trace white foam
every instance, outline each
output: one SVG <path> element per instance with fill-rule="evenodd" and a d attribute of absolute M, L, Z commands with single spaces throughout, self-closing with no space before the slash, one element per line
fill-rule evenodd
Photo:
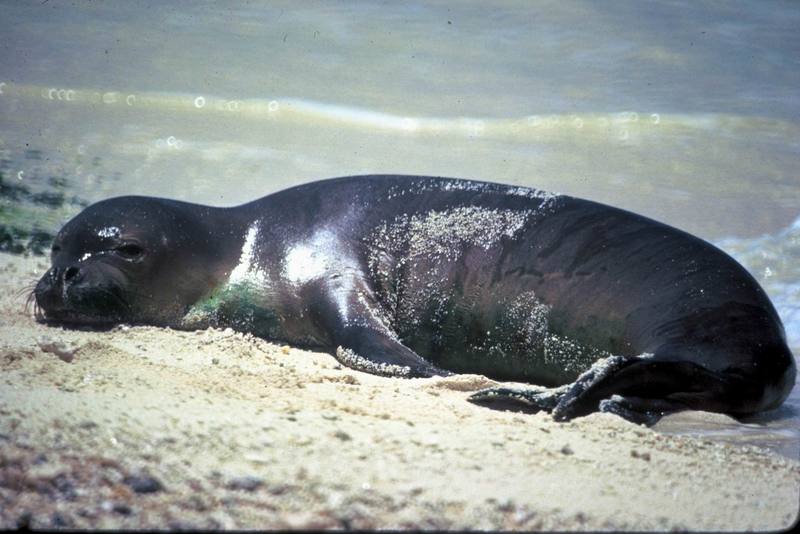
<path fill-rule="evenodd" d="M 739 238 L 731 237 L 719 240 L 715 244 L 730 254 L 753 274 L 768 294 L 782 320 L 790 347 L 795 349 L 800 346 L 800 272 L 798 260 L 800 256 L 800 216 L 787 227 L 778 232 L 753 238 Z"/>
<path fill-rule="evenodd" d="M 400 116 L 372 110 L 347 106 L 300 99 L 283 99 L 281 102 L 286 110 L 314 115 L 324 119 L 356 124 L 367 127 L 407 131 L 416 131 L 423 122 L 430 122 L 420 118 Z"/>

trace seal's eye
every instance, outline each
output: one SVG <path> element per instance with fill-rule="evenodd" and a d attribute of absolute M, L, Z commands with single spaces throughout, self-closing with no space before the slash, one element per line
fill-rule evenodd
<path fill-rule="evenodd" d="M 127 259 L 137 259 L 141 257 L 144 253 L 144 249 L 140 246 L 132 243 L 127 243 L 129 244 L 124 244 L 114 249 L 115 252 L 121 256 Z"/>
<path fill-rule="evenodd" d="M 53 244 L 51 248 L 51 253 L 53 254 L 57 254 L 59 251 L 60 253 L 61 248 L 59 245 Z"/>

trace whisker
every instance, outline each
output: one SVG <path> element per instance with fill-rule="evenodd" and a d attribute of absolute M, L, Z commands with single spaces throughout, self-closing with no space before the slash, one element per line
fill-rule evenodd
<path fill-rule="evenodd" d="M 29 293 L 33 291 L 38 283 L 38 279 L 35 279 L 27 283 L 26 283 L 12 292 L 13 297 L 20 297 L 27 293 Z"/>
<path fill-rule="evenodd" d="M 27 315 L 30 302 L 32 301 L 34 309 L 32 314 L 37 322 L 44 322 L 46 319 L 46 315 L 43 309 L 39 305 L 35 299 L 33 292 L 31 294 L 26 302 L 25 308 L 25 312 Z"/>
<path fill-rule="evenodd" d="M 38 279 L 34 279 L 20 287 L 12 293 L 15 298 L 25 297 L 23 308 L 23 313 L 28 315 L 29 313 L 31 302 L 35 304 L 34 314 L 36 314 L 36 309 L 38 306 L 35 300 L 35 289 L 38 283 Z"/>
<path fill-rule="evenodd" d="M 32 301 L 35 305 L 36 303 L 35 298 L 35 294 L 33 290 L 31 290 L 28 294 L 25 300 L 24 307 L 24 314 L 28 314 Z"/>
<path fill-rule="evenodd" d="M 35 303 L 34 306 L 34 315 L 35 319 L 39 322 L 44 322 L 46 319 L 46 314 L 38 304 L 39 303 Z"/>

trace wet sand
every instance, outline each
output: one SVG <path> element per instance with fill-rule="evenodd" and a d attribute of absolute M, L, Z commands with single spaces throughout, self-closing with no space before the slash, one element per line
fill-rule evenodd
<path fill-rule="evenodd" d="M 406 380 L 377 377 L 343 368 L 329 355 L 278 345 L 228 330 L 186 332 L 148 327 L 117 327 L 106 332 L 67 330 L 37 324 L 24 309 L 25 291 L 45 268 L 45 259 L 0 254 L 0 527 L 185 528 L 374 528 L 568 530 L 772 530 L 788 528 L 797 520 L 800 497 L 800 463 L 755 447 L 739 447 L 692 438 L 663 435 L 607 414 L 595 414 L 562 425 L 546 415 L 494 411 L 467 403 L 468 393 L 495 383 L 478 375 Z"/>

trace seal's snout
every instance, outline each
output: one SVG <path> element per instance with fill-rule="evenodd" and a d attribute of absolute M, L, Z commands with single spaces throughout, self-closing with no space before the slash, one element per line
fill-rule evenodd
<path fill-rule="evenodd" d="M 90 266 L 73 264 L 65 266 L 54 266 L 45 273 L 37 284 L 33 292 L 37 308 L 42 313 L 36 318 L 48 321 L 90 323 L 106 322 L 118 318 L 127 308 L 112 268 L 99 264 Z"/>
<path fill-rule="evenodd" d="M 53 267 L 44 274 L 37 284 L 34 290 L 35 301 L 37 305 L 46 315 L 63 308 L 63 297 L 61 289 L 63 273 L 60 269 Z"/>
<path fill-rule="evenodd" d="M 84 277 L 84 270 L 77 266 L 71 266 L 64 268 L 52 268 L 51 281 L 54 289 L 62 293 L 71 286 L 80 283 Z"/>

